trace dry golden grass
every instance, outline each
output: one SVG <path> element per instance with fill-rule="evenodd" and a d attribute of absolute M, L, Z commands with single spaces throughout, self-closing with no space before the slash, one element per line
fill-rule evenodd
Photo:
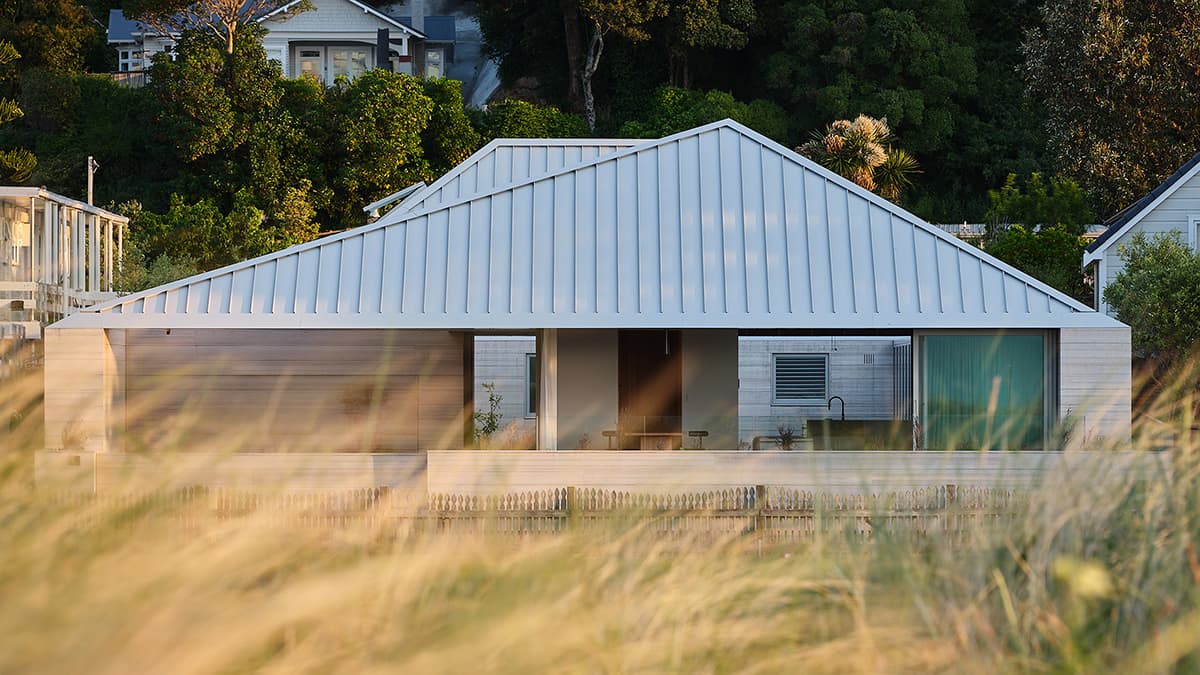
<path fill-rule="evenodd" d="M 40 446 L 36 383 L 15 382 L 0 395 L 0 419 L 14 419 L 0 465 L 0 672 L 77 673 L 406 672 L 411 673 L 654 672 L 718 673 L 1135 672 L 1197 672 L 1200 668 L 1200 571 L 1195 538 L 1200 535 L 1200 487 L 1196 447 L 1182 435 L 1187 426 L 1162 425 L 1144 444 L 1171 442 L 1172 472 L 1159 481 L 1100 484 L 1090 475 L 1038 491 L 1010 522 L 954 536 L 855 538 L 829 532 L 798 544 L 763 548 L 748 535 L 663 537 L 637 521 L 596 529 L 527 537 L 414 533 L 388 518 L 351 528 L 288 527 L 254 514 L 224 520 L 189 517 L 205 506 L 178 501 L 154 506 L 97 501 L 62 503 L 31 484 L 30 451 Z"/>

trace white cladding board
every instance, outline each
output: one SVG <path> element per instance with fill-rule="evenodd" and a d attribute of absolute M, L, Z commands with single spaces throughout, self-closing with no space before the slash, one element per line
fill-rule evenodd
<path fill-rule="evenodd" d="M 1126 327 L 1097 329 L 1061 329 L 1059 339 L 1060 417 L 1074 420 L 1085 439 L 1128 439 L 1130 434 L 1132 389 L 1130 329 Z"/>
<path fill-rule="evenodd" d="M 612 153 L 570 168 L 423 211 L 390 214 L 377 223 L 130 296 L 74 315 L 63 326 L 243 327 L 556 328 L 646 327 L 709 328 L 934 328 L 1119 326 L 1113 321 L 747 128 L 727 120 Z"/>

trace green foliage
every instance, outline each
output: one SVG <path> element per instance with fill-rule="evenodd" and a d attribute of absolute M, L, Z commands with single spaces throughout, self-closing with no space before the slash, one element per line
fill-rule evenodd
<path fill-rule="evenodd" d="M 315 235 L 310 212 L 300 205 L 297 216 L 276 225 L 268 223 L 264 213 L 254 206 L 247 191 L 241 191 L 235 195 L 233 207 L 225 215 L 213 200 L 205 199 L 190 204 L 178 195 L 172 195 L 168 210 L 162 215 L 143 211 L 131 218 L 131 227 L 138 250 L 150 261 L 164 255 L 175 261 L 189 261 L 204 270 L 259 256 L 311 238 Z"/>
<path fill-rule="evenodd" d="M 92 154 L 101 165 L 96 184 L 97 200 L 120 202 L 137 199 L 151 208 L 164 208 L 180 167 L 158 121 L 157 103 L 142 89 L 132 89 L 118 84 L 106 76 L 30 70 L 22 76 L 22 105 L 30 112 L 6 134 L 8 142 L 28 145 L 40 159 L 30 181 L 69 196 L 83 196 L 85 188 L 84 165 L 88 156 Z"/>
<path fill-rule="evenodd" d="M 22 182 L 29 178 L 37 164 L 35 156 L 27 150 L 19 148 L 7 150 L 0 150 L 0 182 Z M 5 98 L 0 98 L 0 125 L 6 124 L 22 117 L 24 113 L 15 101 Z M 6 41 L 0 41 L 0 70 L 19 59 L 20 55 L 12 44 Z"/>
<path fill-rule="evenodd" d="M 733 119 L 769 137 L 782 142 L 787 136 L 787 116 L 783 109 L 768 101 L 760 100 L 744 103 L 736 100 L 727 92 L 712 90 L 704 92 L 665 86 L 657 90 L 644 118 L 628 122 L 622 126 L 619 133 L 622 137 L 639 138 L 657 138 L 689 129 L 693 127 L 727 118 Z"/>
<path fill-rule="evenodd" d="M 1082 272 L 1081 263 L 1086 241 L 1066 225 L 1043 225 L 1037 230 L 1018 224 L 1008 226 L 995 228 L 988 237 L 984 247 L 988 253 L 1063 292 L 1083 302 L 1090 302 L 1093 292 Z"/>
<path fill-rule="evenodd" d="M 1045 123 L 1058 170 L 1079 182 L 1100 212 L 1114 212 L 1140 197 L 1181 165 L 1200 145 L 1200 41 L 1200 5 L 1172 0 L 1143 0 L 1117 3 L 1100 0 L 1047 0 L 1042 11 L 1042 25 L 1031 32 L 1025 47 L 1025 73 L 1030 91 L 1046 106 Z"/>
<path fill-rule="evenodd" d="M 1047 185 L 1040 173 L 1034 172 L 1025 182 L 1023 187 L 1018 187 L 1016 174 L 1009 174 L 1000 190 L 989 190 L 988 195 L 991 205 L 984 217 L 988 223 L 999 225 L 1018 223 L 1034 229 L 1044 226 L 1060 226 L 1072 234 L 1081 235 L 1085 233 L 1087 225 L 1095 221 L 1095 215 L 1088 206 L 1083 191 L 1075 181 L 1066 178 L 1053 177 Z"/>
<path fill-rule="evenodd" d="M 252 126 L 277 104 L 280 93 L 276 84 L 281 76 L 280 66 L 267 58 L 257 34 L 247 30 L 239 34 L 232 54 L 227 54 L 221 41 L 212 35 L 196 32 L 184 33 L 176 47 L 177 59 L 173 60 L 165 53 L 156 54 L 147 90 L 160 104 L 160 120 L 168 136 L 173 139 L 182 160 L 191 161 L 240 147 L 249 138 Z"/>
<path fill-rule="evenodd" d="M 92 47 L 103 44 L 104 36 L 102 28 L 93 20 L 86 7 L 76 0 L 5 0 L 0 7 L 0 32 L 23 56 L 20 69 L 40 69 L 62 72 L 82 72 L 86 55 Z"/>
<path fill-rule="evenodd" d="M 425 94 L 434 102 L 430 122 L 423 135 L 423 152 L 435 174 L 442 174 L 466 159 L 480 146 L 480 137 L 466 112 L 460 82 L 446 79 L 427 79 L 422 82 Z"/>
<path fill-rule="evenodd" d="M 333 215 L 343 227 L 358 223 L 362 206 L 418 181 L 432 179 L 429 162 L 424 155 L 422 133 L 430 123 L 435 103 L 425 94 L 421 81 L 407 75 L 372 69 L 349 83 L 337 86 L 327 93 L 336 165 L 331 181 L 342 205 Z"/>
<path fill-rule="evenodd" d="M 473 415 L 474 423 L 474 439 L 477 445 L 493 436 L 499 429 L 503 415 L 500 411 L 502 396 L 496 393 L 494 383 L 489 382 L 480 384 L 486 390 L 488 397 L 488 410 L 476 410 Z"/>
<path fill-rule="evenodd" d="M 1158 234 L 1149 239 L 1142 233 L 1135 234 L 1128 243 L 1119 247 L 1123 268 L 1104 290 L 1103 297 L 1118 319 L 1132 327 L 1132 345 L 1136 355 L 1165 363 L 1174 362 L 1196 347 L 1200 338 L 1200 255 L 1184 243 L 1177 234 Z"/>
<path fill-rule="evenodd" d="M 584 120 L 576 115 L 564 112 L 553 106 L 540 106 L 524 101 L 513 99 L 507 99 L 489 105 L 487 111 L 474 112 L 474 123 L 483 139 L 488 140 L 499 138 L 559 138 L 586 137 L 591 135 Z"/>
<path fill-rule="evenodd" d="M 899 199 L 903 190 L 910 186 L 912 175 L 918 172 L 916 161 L 906 151 L 892 146 L 894 140 L 886 119 L 878 120 L 865 115 L 860 115 L 853 120 L 838 120 L 827 126 L 823 132 L 814 132 L 810 141 L 796 149 L 801 153 L 860 186 L 895 202 Z"/>

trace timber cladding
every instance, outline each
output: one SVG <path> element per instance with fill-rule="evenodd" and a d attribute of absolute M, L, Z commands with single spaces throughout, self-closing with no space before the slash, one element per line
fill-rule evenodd
<path fill-rule="evenodd" d="M 125 330 L 124 371 L 127 450 L 180 449 L 210 451 L 404 452 L 461 446 L 463 399 L 462 334 L 434 330 L 258 329 L 129 329 Z M 226 447 L 206 445 L 218 441 Z"/>

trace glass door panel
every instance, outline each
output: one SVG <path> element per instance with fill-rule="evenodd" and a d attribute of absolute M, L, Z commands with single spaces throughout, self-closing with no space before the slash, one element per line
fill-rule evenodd
<path fill-rule="evenodd" d="M 923 448 L 940 450 L 961 449 L 992 449 L 1043 450 L 1046 426 L 1047 374 L 1044 334 L 1004 334 L 923 335 L 921 349 L 921 419 Z"/>

